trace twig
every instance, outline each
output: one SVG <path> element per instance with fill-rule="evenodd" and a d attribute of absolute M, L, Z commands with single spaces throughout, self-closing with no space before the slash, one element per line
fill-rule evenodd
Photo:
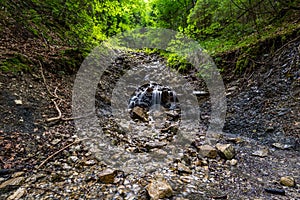
<path fill-rule="evenodd" d="M 61 119 L 62 118 L 62 114 L 60 109 L 59 108 L 57 103 L 52 99 L 52 103 L 53 102 L 58 113 L 58 116 L 56 117 L 54 117 L 46 119 L 47 122 L 49 122 Z"/>
<path fill-rule="evenodd" d="M 43 161 L 37 168 L 38 169 L 39 169 L 49 160 L 55 156 L 59 153 L 63 151 L 69 147 L 83 140 L 75 140 L 75 141 L 67 145 L 61 149 L 52 154 Z"/>
<path fill-rule="evenodd" d="M 59 98 L 56 93 L 56 89 L 55 88 L 55 93 L 53 94 L 50 90 L 46 82 L 45 75 L 44 77 L 43 69 L 42 65 L 40 61 L 38 61 L 40 66 L 41 74 L 46 88 L 48 93 L 50 93 L 48 94 L 56 98 Z"/>

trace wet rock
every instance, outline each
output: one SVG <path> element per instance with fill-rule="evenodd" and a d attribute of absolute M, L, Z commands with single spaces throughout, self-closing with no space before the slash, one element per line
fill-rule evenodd
<path fill-rule="evenodd" d="M 216 144 L 216 147 L 220 156 L 228 160 L 231 160 L 235 155 L 235 151 L 234 147 L 230 144 L 218 144 L 220 143 Z"/>
<path fill-rule="evenodd" d="M 178 172 L 182 173 L 186 173 L 191 174 L 192 172 L 189 167 L 188 167 L 181 163 L 178 163 L 177 168 Z"/>
<path fill-rule="evenodd" d="M 264 149 L 260 149 L 252 153 L 253 156 L 263 157 L 267 157 L 269 153 L 269 149 L 267 148 L 262 148 Z"/>
<path fill-rule="evenodd" d="M 131 112 L 132 118 L 134 119 L 138 119 L 146 122 L 148 121 L 148 117 L 146 109 L 145 109 L 141 107 L 137 106 L 133 108 Z"/>
<path fill-rule="evenodd" d="M 277 143 L 273 143 L 272 146 L 279 149 L 286 150 L 292 148 L 292 145 Z"/>
<path fill-rule="evenodd" d="M 146 186 L 146 189 L 148 193 L 152 200 L 156 200 L 165 198 L 169 197 L 173 195 L 173 190 L 169 183 L 163 178 L 159 178 L 156 180 L 152 180 L 151 183 Z"/>
<path fill-rule="evenodd" d="M 211 158 L 216 158 L 217 156 L 217 150 L 213 147 L 209 145 L 201 145 L 203 146 L 199 146 L 197 147 L 199 151 L 199 154 L 204 157 Z"/>
<path fill-rule="evenodd" d="M 161 148 L 167 145 L 167 143 L 163 142 L 156 141 L 152 142 L 146 142 L 144 147 L 149 150 L 152 149 L 157 148 Z"/>
<path fill-rule="evenodd" d="M 117 172 L 115 170 L 111 169 L 105 169 L 105 170 L 99 173 L 98 175 L 99 181 L 106 184 L 110 184 L 114 183 L 114 180 L 117 174 Z"/>
<path fill-rule="evenodd" d="M 295 179 L 293 177 L 289 176 L 283 176 L 285 177 L 281 177 L 280 182 L 280 184 L 285 185 L 283 186 L 294 187 L 295 185 Z"/>

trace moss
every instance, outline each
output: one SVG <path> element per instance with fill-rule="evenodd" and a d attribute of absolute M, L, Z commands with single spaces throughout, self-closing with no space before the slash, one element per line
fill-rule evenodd
<path fill-rule="evenodd" d="M 5 72 L 9 72 L 16 73 L 22 71 L 30 71 L 30 66 L 28 64 L 24 64 L 27 62 L 24 62 L 24 57 L 20 56 L 12 58 L 10 58 L 5 60 L 4 62 L 0 63 L 0 70 Z"/>

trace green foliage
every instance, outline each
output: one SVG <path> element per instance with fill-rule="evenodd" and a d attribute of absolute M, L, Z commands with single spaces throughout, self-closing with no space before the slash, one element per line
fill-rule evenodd
<path fill-rule="evenodd" d="M 15 57 L 7 59 L 1 63 L 0 64 L 0 70 L 5 72 L 9 72 L 16 73 L 20 71 L 29 71 L 30 69 L 29 65 L 29 61 L 23 56 L 19 54 L 18 53 Z"/>
<path fill-rule="evenodd" d="M 149 14 L 151 16 L 152 20 L 152 25 L 159 27 L 167 28 L 175 30 L 183 30 L 181 29 L 187 26 L 187 20 L 186 20 L 190 10 L 194 5 L 194 1 L 192 0 L 175 0 L 177 1 L 171 0 L 154 0 L 150 1 L 150 10 L 151 10 Z"/>

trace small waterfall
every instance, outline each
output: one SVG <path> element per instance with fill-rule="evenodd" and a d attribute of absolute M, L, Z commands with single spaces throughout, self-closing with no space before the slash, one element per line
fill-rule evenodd
<path fill-rule="evenodd" d="M 170 109 L 172 110 L 176 108 L 176 102 L 177 98 L 176 93 L 175 91 L 168 91 L 169 96 L 173 98 L 172 99 Z"/>
<path fill-rule="evenodd" d="M 164 86 L 156 83 L 150 82 L 150 83 L 143 85 L 137 89 L 131 97 L 128 103 L 128 107 L 131 109 L 135 107 L 135 106 L 139 106 L 148 109 L 146 110 L 152 109 L 156 110 L 160 109 L 160 105 L 168 109 L 173 109 L 177 108 L 177 104 L 178 100 L 177 99 L 176 92 L 167 86 Z"/>
<path fill-rule="evenodd" d="M 154 109 L 158 109 L 161 103 L 162 93 L 162 91 L 158 89 L 160 88 L 157 86 L 155 86 L 152 92 L 152 105 Z"/>

